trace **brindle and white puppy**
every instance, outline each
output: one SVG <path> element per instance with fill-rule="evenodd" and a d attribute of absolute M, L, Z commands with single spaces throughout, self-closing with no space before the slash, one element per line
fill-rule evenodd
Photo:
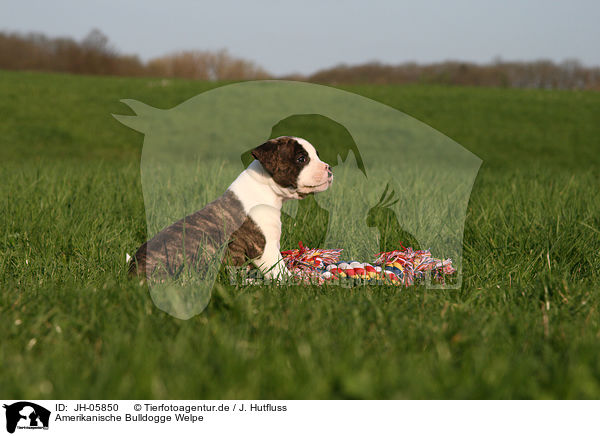
<path fill-rule="evenodd" d="M 130 264 L 130 273 L 152 277 L 158 274 L 178 275 L 185 264 L 192 265 L 198 270 L 227 243 L 226 259 L 229 264 L 239 267 L 249 260 L 263 271 L 266 277 L 280 279 L 289 275 L 280 253 L 281 220 L 280 215 L 283 202 L 292 199 L 301 199 L 312 193 L 324 191 L 332 184 L 333 176 L 330 166 L 320 160 L 317 151 L 308 141 L 295 137 L 284 136 L 267 141 L 252 151 L 254 160 L 229 187 L 223 195 L 199 211 L 192 214 L 164 229 L 139 248 Z"/>

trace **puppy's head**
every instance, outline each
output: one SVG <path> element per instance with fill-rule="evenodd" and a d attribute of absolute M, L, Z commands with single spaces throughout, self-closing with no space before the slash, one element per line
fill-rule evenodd
<path fill-rule="evenodd" d="M 268 141 L 252 151 L 253 157 L 260 162 L 264 169 L 269 173 L 276 184 L 293 194 L 298 198 L 302 198 L 311 193 L 324 191 L 329 188 L 333 180 L 333 176 L 330 166 L 326 163 L 321 161 L 315 148 L 307 141 L 302 138 L 283 136 Z"/>

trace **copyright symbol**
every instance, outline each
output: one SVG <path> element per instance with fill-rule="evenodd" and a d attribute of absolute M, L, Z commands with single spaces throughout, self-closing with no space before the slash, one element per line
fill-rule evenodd
<path fill-rule="evenodd" d="M 140 404 L 135 404 L 134 406 L 134 410 L 137 411 L 141 411 L 142 407 Z"/>

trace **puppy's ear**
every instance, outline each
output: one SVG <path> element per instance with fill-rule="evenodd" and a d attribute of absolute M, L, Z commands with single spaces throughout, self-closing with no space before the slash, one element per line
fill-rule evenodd
<path fill-rule="evenodd" d="M 260 162 L 267 172 L 273 175 L 277 165 L 278 161 L 278 154 L 279 142 L 275 140 L 270 140 L 255 148 L 251 153 L 254 158 Z"/>

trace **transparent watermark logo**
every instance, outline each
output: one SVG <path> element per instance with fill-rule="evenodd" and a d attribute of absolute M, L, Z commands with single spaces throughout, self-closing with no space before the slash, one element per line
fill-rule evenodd
<path fill-rule="evenodd" d="M 281 215 L 281 248 L 295 247 L 300 239 L 310 247 L 343 248 L 344 259 L 372 260 L 376 253 L 397 248 L 399 242 L 417 249 L 428 249 L 436 258 L 451 258 L 456 271 L 454 280 L 443 285 L 427 280 L 426 287 L 460 288 L 462 281 L 462 246 L 467 207 L 473 184 L 482 161 L 478 157 L 435 129 L 393 108 L 365 97 L 327 86 L 291 81 L 254 81 L 228 85 L 204 92 L 169 110 L 160 110 L 132 100 L 123 100 L 137 115 L 114 115 L 119 121 L 145 135 L 141 161 L 141 177 L 149 238 L 178 222 L 180 233 L 197 234 L 193 239 L 179 238 L 185 246 L 175 254 L 155 240 L 152 249 L 166 264 L 162 275 L 151 277 L 156 271 L 146 270 L 152 299 L 159 308 L 178 318 L 186 319 L 202 312 L 210 300 L 211 290 L 223 269 L 232 235 L 244 225 L 245 213 L 230 212 L 237 204 L 226 199 L 213 212 L 221 216 L 220 229 L 202 234 L 205 228 L 190 219 L 182 221 L 220 197 L 253 160 L 252 150 L 269 139 L 284 136 L 302 137 L 315 146 L 322 160 L 333 167 L 335 178 L 330 188 L 300 200 L 285 201 Z"/>

